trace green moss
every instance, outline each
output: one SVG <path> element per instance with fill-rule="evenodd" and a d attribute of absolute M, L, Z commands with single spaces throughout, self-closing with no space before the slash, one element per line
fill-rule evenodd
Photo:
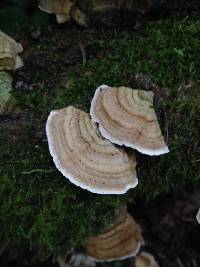
<path fill-rule="evenodd" d="M 13 140 L 9 135 L 0 137 L 0 198 L 1 202 L 0 217 L 1 230 L 0 235 L 0 241 L 7 239 L 22 243 L 29 244 L 29 248 L 37 248 L 41 254 L 47 255 L 83 245 L 86 237 L 101 227 L 109 223 L 113 215 L 125 201 L 131 201 L 138 197 L 149 199 L 172 188 L 178 184 L 198 181 L 199 146 L 198 121 L 200 108 L 199 87 L 199 67 L 200 57 L 199 34 L 200 22 L 186 21 L 162 21 L 150 24 L 146 30 L 141 32 L 117 32 L 113 30 L 97 33 L 90 31 L 86 32 L 85 42 L 88 57 L 86 64 L 73 67 L 67 75 L 69 84 L 67 88 L 63 86 L 63 82 L 58 80 L 64 74 L 59 71 L 64 67 L 60 63 L 63 57 L 60 45 L 66 38 L 66 30 L 60 30 L 47 41 L 43 41 L 31 49 L 31 55 L 26 55 L 27 73 L 31 70 L 31 78 L 34 82 L 34 88 L 29 91 L 15 91 L 15 98 L 19 109 L 28 114 L 28 119 L 21 127 L 17 140 Z M 156 94 L 155 104 L 162 131 L 166 138 L 170 149 L 170 154 L 157 157 L 149 157 L 137 153 L 139 186 L 123 196 L 102 196 L 90 193 L 73 185 L 56 170 L 49 153 L 45 132 L 45 122 L 50 110 L 62 108 L 68 105 L 73 105 L 87 111 L 96 87 L 101 84 L 133 86 L 134 77 L 136 73 L 142 73 L 150 76 L 159 87 L 159 94 Z M 29 60 L 35 55 L 39 56 L 41 52 L 46 51 L 54 65 L 54 69 L 47 64 L 35 70 L 30 68 Z M 43 84 L 47 77 L 54 87 L 49 89 Z M 57 80 L 54 80 L 53 70 L 57 70 Z M 54 41 L 58 33 L 60 42 Z"/>
<path fill-rule="evenodd" d="M 16 29 L 24 27 L 28 25 L 28 15 L 21 9 L 19 7 L 11 6 L 8 5 L 0 10 L 0 22 L 1 30 L 5 32 L 10 35 L 10 34 L 12 35 L 15 33 Z"/>
<path fill-rule="evenodd" d="M 103 225 L 109 221 L 120 204 L 121 199 L 109 196 L 100 196 L 94 195 L 70 184 L 63 176 L 59 174 L 53 165 L 48 153 L 47 144 L 36 144 L 34 139 L 30 138 L 23 138 L 19 144 L 13 143 L 4 145 L 5 139 L 1 141 L 1 155 L 5 162 L 0 166 L 1 170 L 1 182 L 0 186 L 1 198 L 1 225 L 5 227 L 4 231 L 0 230 L 0 240 L 14 240 L 18 243 L 29 243 L 30 249 L 37 249 L 42 256 L 51 253 L 72 248 L 83 245 L 85 238 L 99 227 L 101 222 Z"/>

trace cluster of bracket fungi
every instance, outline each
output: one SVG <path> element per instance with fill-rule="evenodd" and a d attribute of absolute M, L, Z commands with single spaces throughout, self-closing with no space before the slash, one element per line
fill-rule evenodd
<path fill-rule="evenodd" d="M 91 103 L 90 115 L 74 107 L 70 106 L 60 110 L 52 111 L 49 116 L 47 121 L 46 128 L 50 152 L 56 166 L 61 173 L 73 183 L 93 193 L 104 194 L 124 194 L 128 190 L 137 186 L 138 182 L 136 171 L 136 160 L 133 149 L 126 150 L 126 147 L 133 148 L 143 153 L 150 155 L 160 155 L 169 151 L 162 136 L 153 106 L 153 95 L 152 91 L 136 90 L 125 87 L 120 87 L 116 88 L 103 85 L 96 90 L 95 95 Z"/>
<path fill-rule="evenodd" d="M 76 185 L 93 193 L 102 194 L 124 194 L 130 189 L 136 187 L 138 183 L 136 171 L 136 161 L 134 150 L 135 149 L 142 153 L 150 155 L 159 155 L 169 152 L 168 148 L 162 135 L 153 106 L 153 92 L 128 88 L 129 87 L 110 87 L 106 85 L 98 86 L 91 104 L 90 114 L 71 106 L 60 110 L 56 110 L 51 112 L 47 120 L 46 129 L 50 153 L 57 168 L 63 175 Z M 124 259 L 135 256 L 139 251 L 143 241 L 140 227 L 126 210 L 122 210 L 114 221 L 112 227 L 97 236 L 90 237 L 86 244 L 87 255 L 96 261 L 110 261 L 118 259 Z M 140 261 L 144 258 L 140 255 Z"/>

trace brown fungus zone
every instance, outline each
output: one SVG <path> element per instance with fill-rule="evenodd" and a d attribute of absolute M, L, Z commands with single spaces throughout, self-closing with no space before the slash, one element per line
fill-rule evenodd
<path fill-rule="evenodd" d="M 136 186 L 138 182 L 136 175 L 136 160 L 133 152 L 127 153 L 125 149 L 117 147 L 107 140 L 102 137 L 95 122 L 91 120 L 89 114 L 71 106 L 60 110 L 50 112 L 47 122 L 46 130 L 50 152 L 57 168 L 67 178 L 73 183 L 94 193 L 103 194 L 124 194 L 127 190 Z"/>
<path fill-rule="evenodd" d="M 111 261 L 120 259 L 124 259 L 135 256 L 139 251 L 140 248 L 143 243 L 143 239 L 140 226 L 138 225 L 128 212 L 122 212 L 117 218 L 114 222 L 111 228 L 99 235 L 90 237 L 86 244 L 86 251 L 88 255 L 97 261 Z"/>
<path fill-rule="evenodd" d="M 168 148 L 162 135 L 159 124 L 157 120 L 156 114 L 153 108 L 153 92 L 133 89 L 126 87 L 111 87 L 103 85 L 98 88 L 92 101 L 90 112 L 92 119 L 99 123 L 99 129 L 102 135 L 110 141 L 119 145 L 124 145 L 138 150 L 139 152 L 150 155 L 158 155 L 169 152 Z"/>

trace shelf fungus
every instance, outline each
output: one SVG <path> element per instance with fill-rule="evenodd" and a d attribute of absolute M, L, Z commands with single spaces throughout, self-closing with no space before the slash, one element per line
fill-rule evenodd
<path fill-rule="evenodd" d="M 138 267 L 159 267 L 159 265 L 155 259 L 154 256 L 149 253 L 145 252 L 141 252 L 138 256 L 135 257 L 135 265 L 133 266 Z"/>
<path fill-rule="evenodd" d="M 197 221 L 200 225 L 200 208 L 196 216 Z"/>
<path fill-rule="evenodd" d="M 22 60 L 18 54 L 22 52 L 23 50 L 22 45 L 19 43 L 18 43 L 13 39 L 6 34 L 1 31 L 0 32 L 0 70 L 14 70 L 23 66 L 23 64 Z"/>
<path fill-rule="evenodd" d="M 137 185 L 138 181 L 136 175 L 136 161 L 132 151 L 128 153 L 125 150 L 114 145 L 109 141 L 103 138 L 98 130 L 96 123 L 90 119 L 89 114 L 82 111 L 71 106 L 60 110 L 50 112 L 47 122 L 46 130 L 50 152 L 56 166 L 60 172 L 74 184 L 94 193 L 103 194 L 124 194 L 128 189 L 133 188 Z"/>
<path fill-rule="evenodd" d="M 99 235 L 90 237 L 86 243 L 86 252 L 90 257 L 98 262 L 120 260 L 135 256 L 139 252 L 140 248 L 143 243 L 143 239 L 140 227 L 135 221 L 127 212 L 123 212 L 115 221 L 110 229 L 106 231 Z"/>
<path fill-rule="evenodd" d="M 155 112 L 153 108 L 153 92 L 151 91 L 137 90 L 126 87 L 111 87 L 103 85 L 99 87 L 98 86 L 91 104 L 90 114 L 93 120 L 99 123 L 99 129 L 103 137 L 118 145 L 124 145 L 137 150 L 142 153 L 150 155 L 158 155 L 169 152 L 167 145 L 166 145 L 159 126 Z"/>
<path fill-rule="evenodd" d="M 52 13 L 56 15 L 56 19 L 59 24 L 64 23 L 71 20 L 72 18 L 78 24 L 81 26 L 86 26 L 86 19 L 84 14 L 80 9 L 76 7 L 76 0 L 39 0 L 39 2 L 38 7 L 43 11 L 48 13 Z"/>

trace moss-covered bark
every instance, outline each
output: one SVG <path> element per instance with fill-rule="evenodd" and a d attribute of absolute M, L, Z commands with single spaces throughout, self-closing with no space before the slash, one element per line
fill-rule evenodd
<path fill-rule="evenodd" d="M 64 28 L 43 38 L 25 53 L 25 68 L 15 76 L 15 80 L 19 78 L 25 81 L 29 78 L 35 85 L 29 90 L 14 90 L 15 108 L 23 119 L 16 124 L 16 132 L 1 127 L 0 142 L 0 206 L 0 241 L 7 239 L 20 243 L 28 244 L 31 248 L 36 248 L 42 254 L 49 254 L 83 245 L 87 236 L 109 222 L 114 213 L 124 202 L 133 200 L 137 197 L 150 199 L 180 183 L 195 182 L 200 179 L 198 170 L 199 158 L 199 131 L 198 124 L 200 107 L 199 88 L 199 80 L 200 44 L 199 39 L 200 23 L 195 21 L 162 21 L 150 24 L 146 30 L 135 32 L 102 31 L 97 33 L 88 30 L 83 37 L 87 53 L 87 64 L 74 66 L 67 75 L 67 87 L 60 80 L 64 73 L 63 49 L 62 45 L 70 41 Z M 150 76 L 158 86 L 155 101 L 156 108 L 162 131 L 169 145 L 170 153 L 159 157 L 149 157 L 137 153 L 139 185 L 136 189 L 131 190 L 123 196 L 102 196 L 90 193 L 73 185 L 56 170 L 49 153 L 45 132 L 45 122 L 49 112 L 53 109 L 58 109 L 71 104 L 88 112 L 91 99 L 96 88 L 100 84 L 134 86 L 134 78 L 136 73 L 142 73 Z M 2 117 L 6 123 L 7 117 Z"/>

